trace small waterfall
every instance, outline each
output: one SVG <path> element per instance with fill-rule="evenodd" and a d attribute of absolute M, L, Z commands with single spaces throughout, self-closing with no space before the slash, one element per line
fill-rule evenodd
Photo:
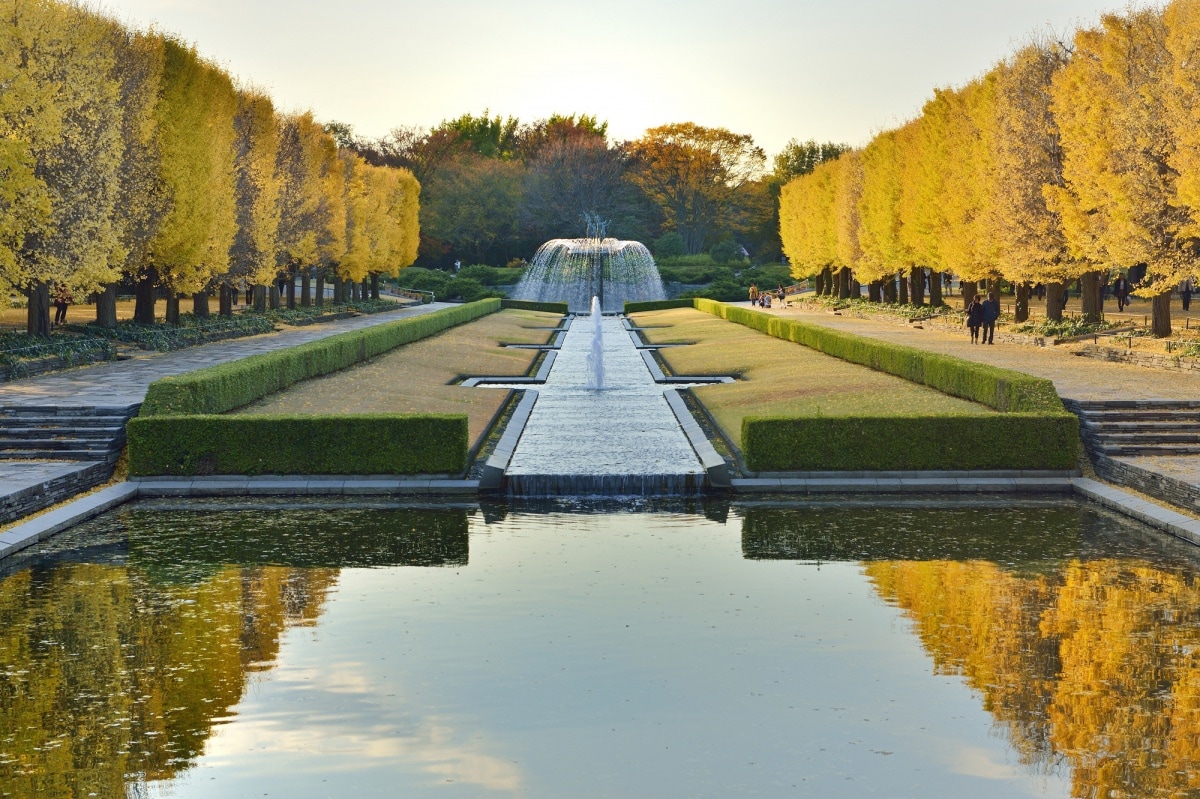
<path fill-rule="evenodd" d="M 591 311 L 593 322 L 593 333 L 591 345 L 587 358 L 587 366 L 592 378 L 591 388 L 598 390 L 604 389 L 603 332 L 603 317 L 599 297 L 593 296 L 591 306 Z"/>

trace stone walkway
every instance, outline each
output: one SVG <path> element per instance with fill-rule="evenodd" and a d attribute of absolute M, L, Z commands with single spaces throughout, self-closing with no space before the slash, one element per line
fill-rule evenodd
<path fill-rule="evenodd" d="M 227 341 L 217 342 L 164 353 L 142 353 L 130 360 L 110 362 L 77 368 L 53 374 L 0 384 L 0 406 L 35 406 L 39 405 L 115 407 L 138 404 L 144 399 L 149 384 L 161 378 L 240 359 L 251 355 L 283 349 L 345 332 L 363 329 L 449 307 L 446 303 L 407 306 L 400 310 L 360 316 Z"/>

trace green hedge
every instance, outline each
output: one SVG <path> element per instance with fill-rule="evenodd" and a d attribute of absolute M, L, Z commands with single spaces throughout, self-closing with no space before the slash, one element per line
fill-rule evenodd
<path fill-rule="evenodd" d="M 624 306 L 624 312 L 628 314 L 640 312 L 694 307 L 693 300 L 689 298 L 681 299 L 654 301 L 632 302 L 626 302 Z"/>
<path fill-rule="evenodd" d="M 243 415 L 139 416 L 128 422 L 129 471 L 133 476 L 233 474 L 340 474 L 461 474 L 467 466 L 468 428 L 466 415 L 365 414 L 316 416 L 284 415 Z"/>
<path fill-rule="evenodd" d="M 1051 381 L 954 357 L 894 344 L 781 317 L 748 308 L 697 298 L 694 302 L 697 309 L 746 326 L 775 337 L 791 341 L 827 354 L 916 382 L 950 395 L 977 402 L 1002 412 L 1037 412 L 1074 417 L 1063 407 Z"/>
<path fill-rule="evenodd" d="M 509 309 L 546 312 L 564 315 L 568 314 L 568 304 L 564 302 L 543 302 L 519 300 L 507 299 L 501 299 L 501 307 L 505 309 Z"/>
<path fill-rule="evenodd" d="M 306 379 L 332 373 L 396 348 L 499 310 L 501 306 L 498 298 L 481 301 L 342 334 L 279 351 L 252 356 L 236 361 L 157 380 L 149 386 L 139 416 L 210 414 L 219 414 L 247 404 Z"/>
<path fill-rule="evenodd" d="M 1031 413 L 980 415 L 817 417 L 798 418 L 748 417 L 742 421 L 742 448 L 748 470 L 755 472 L 792 471 L 921 470 L 1075 470 L 1079 453 L 1078 423 L 1074 416 Z"/>

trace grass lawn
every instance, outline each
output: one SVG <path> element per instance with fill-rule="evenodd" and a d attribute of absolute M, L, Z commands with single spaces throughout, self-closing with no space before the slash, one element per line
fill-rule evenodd
<path fill-rule="evenodd" d="M 538 352 L 531 350 L 503 348 L 501 344 L 540 344 L 548 342 L 551 331 L 535 328 L 555 326 L 562 317 L 555 314 L 518 310 L 505 310 L 402 347 L 370 361 L 332 375 L 305 381 L 234 412 L 254 414 L 459 413 L 468 416 L 469 436 L 474 447 L 508 394 L 504 389 L 464 387 L 452 384 L 471 376 L 520 376 L 527 373 Z"/>
<path fill-rule="evenodd" d="M 828 356 L 794 343 L 778 339 L 696 310 L 684 308 L 634 314 L 631 318 L 640 326 L 664 326 L 646 330 L 644 336 L 651 343 L 688 343 L 692 346 L 663 349 L 659 353 L 674 373 L 688 375 L 731 375 L 738 378 L 735 383 L 700 387 L 692 391 L 732 441 L 740 443 L 741 422 L 745 416 L 812 416 L 889 415 L 906 416 L 943 413 L 988 415 L 996 412 L 985 406 L 946 395 L 922 385 Z"/>
<path fill-rule="evenodd" d="M 0 331 L 7 332 L 17 331 L 24 332 L 26 328 L 28 312 L 27 307 L 23 304 L 19 307 L 5 307 L 0 310 Z M 95 321 L 96 313 L 95 304 L 73 304 L 68 307 L 67 322 L 73 324 L 84 324 Z M 120 320 L 133 318 L 134 299 L 120 299 L 117 304 L 117 318 Z M 160 311 L 165 312 L 165 303 L 159 302 Z M 54 309 L 51 305 L 50 314 L 53 319 Z"/>

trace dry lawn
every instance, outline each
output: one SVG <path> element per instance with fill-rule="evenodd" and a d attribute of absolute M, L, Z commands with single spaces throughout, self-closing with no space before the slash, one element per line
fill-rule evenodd
<path fill-rule="evenodd" d="M 953 413 L 989 414 L 995 412 L 985 406 L 946 395 L 927 387 L 832 357 L 690 308 L 633 314 L 632 319 L 641 326 L 666 326 L 645 331 L 645 338 L 652 343 L 688 343 L 692 345 L 659 351 L 674 373 L 686 375 L 731 375 L 738 378 L 734 383 L 695 388 L 694 393 L 732 441 L 739 442 L 742 421 L 745 416 L 780 415 L 806 416 L 899 415 Z"/>
<path fill-rule="evenodd" d="M 537 351 L 505 348 L 501 344 L 547 344 L 551 331 L 535 328 L 556 326 L 561 317 L 553 314 L 515 310 L 505 310 L 397 349 L 361 365 L 328 376 L 305 381 L 236 412 L 251 414 L 466 413 L 472 445 L 478 441 L 508 394 L 504 389 L 463 387 L 453 384 L 472 376 L 525 376 L 536 357 Z"/>

